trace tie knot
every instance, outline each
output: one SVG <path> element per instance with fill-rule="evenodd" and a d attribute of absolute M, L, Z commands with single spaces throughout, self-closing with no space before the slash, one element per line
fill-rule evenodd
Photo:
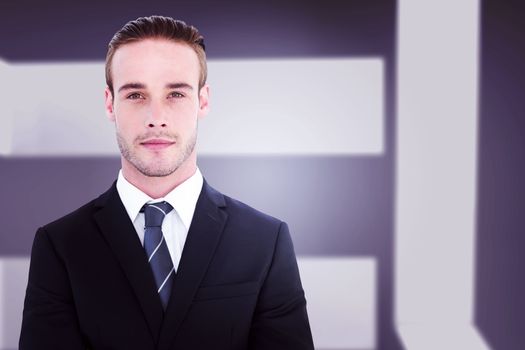
<path fill-rule="evenodd" d="M 144 212 L 145 216 L 145 227 L 160 227 L 164 218 L 173 208 L 168 202 L 162 201 L 164 202 L 152 203 L 146 203 L 142 208 Z"/>

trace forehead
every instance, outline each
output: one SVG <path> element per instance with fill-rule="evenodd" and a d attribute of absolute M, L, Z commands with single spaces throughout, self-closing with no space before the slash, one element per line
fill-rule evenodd
<path fill-rule="evenodd" d="M 163 85 L 168 82 L 183 82 L 197 86 L 199 77 L 199 61 L 196 53 L 189 45 L 164 39 L 146 39 L 123 45 L 116 50 L 112 60 L 111 67 L 113 83 L 116 88 L 121 85 L 131 82 L 139 82 L 148 85 L 152 85 L 156 84 Z"/>

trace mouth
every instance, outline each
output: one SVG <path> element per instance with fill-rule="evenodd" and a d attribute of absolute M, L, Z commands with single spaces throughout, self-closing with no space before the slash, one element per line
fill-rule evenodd
<path fill-rule="evenodd" d="M 170 140 L 162 139 L 147 139 L 149 140 L 142 141 L 140 144 L 150 150 L 161 150 L 169 147 L 175 144 L 175 142 Z"/>

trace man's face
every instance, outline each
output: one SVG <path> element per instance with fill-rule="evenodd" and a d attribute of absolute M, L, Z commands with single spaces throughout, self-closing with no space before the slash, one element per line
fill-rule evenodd
<path fill-rule="evenodd" d="M 195 149 L 198 120 L 208 112 L 208 86 L 203 87 L 199 92 L 198 85 L 200 68 L 197 55 L 189 45 L 161 39 L 146 39 L 141 41 L 124 45 L 115 52 L 112 63 L 112 73 L 114 97 L 106 87 L 106 111 L 110 120 L 115 122 L 118 145 L 122 155 L 123 169 L 128 168 L 132 171 L 137 171 L 146 176 L 157 177 L 170 175 L 186 162 L 194 162 L 196 158 Z"/>

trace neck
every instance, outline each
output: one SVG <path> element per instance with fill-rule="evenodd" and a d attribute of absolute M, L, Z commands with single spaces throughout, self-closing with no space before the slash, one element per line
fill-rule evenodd
<path fill-rule="evenodd" d="M 155 177 L 147 176 L 138 171 L 135 167 L 124 159 L 122 159 L 122 172 L 125 179 L 153 199 L 156 199 L 164 197 L 175 188 L 192 176 L 196 171 L 196 156 L 191 156 L 174 172 L 170 175 L 159 177 Z"/>

